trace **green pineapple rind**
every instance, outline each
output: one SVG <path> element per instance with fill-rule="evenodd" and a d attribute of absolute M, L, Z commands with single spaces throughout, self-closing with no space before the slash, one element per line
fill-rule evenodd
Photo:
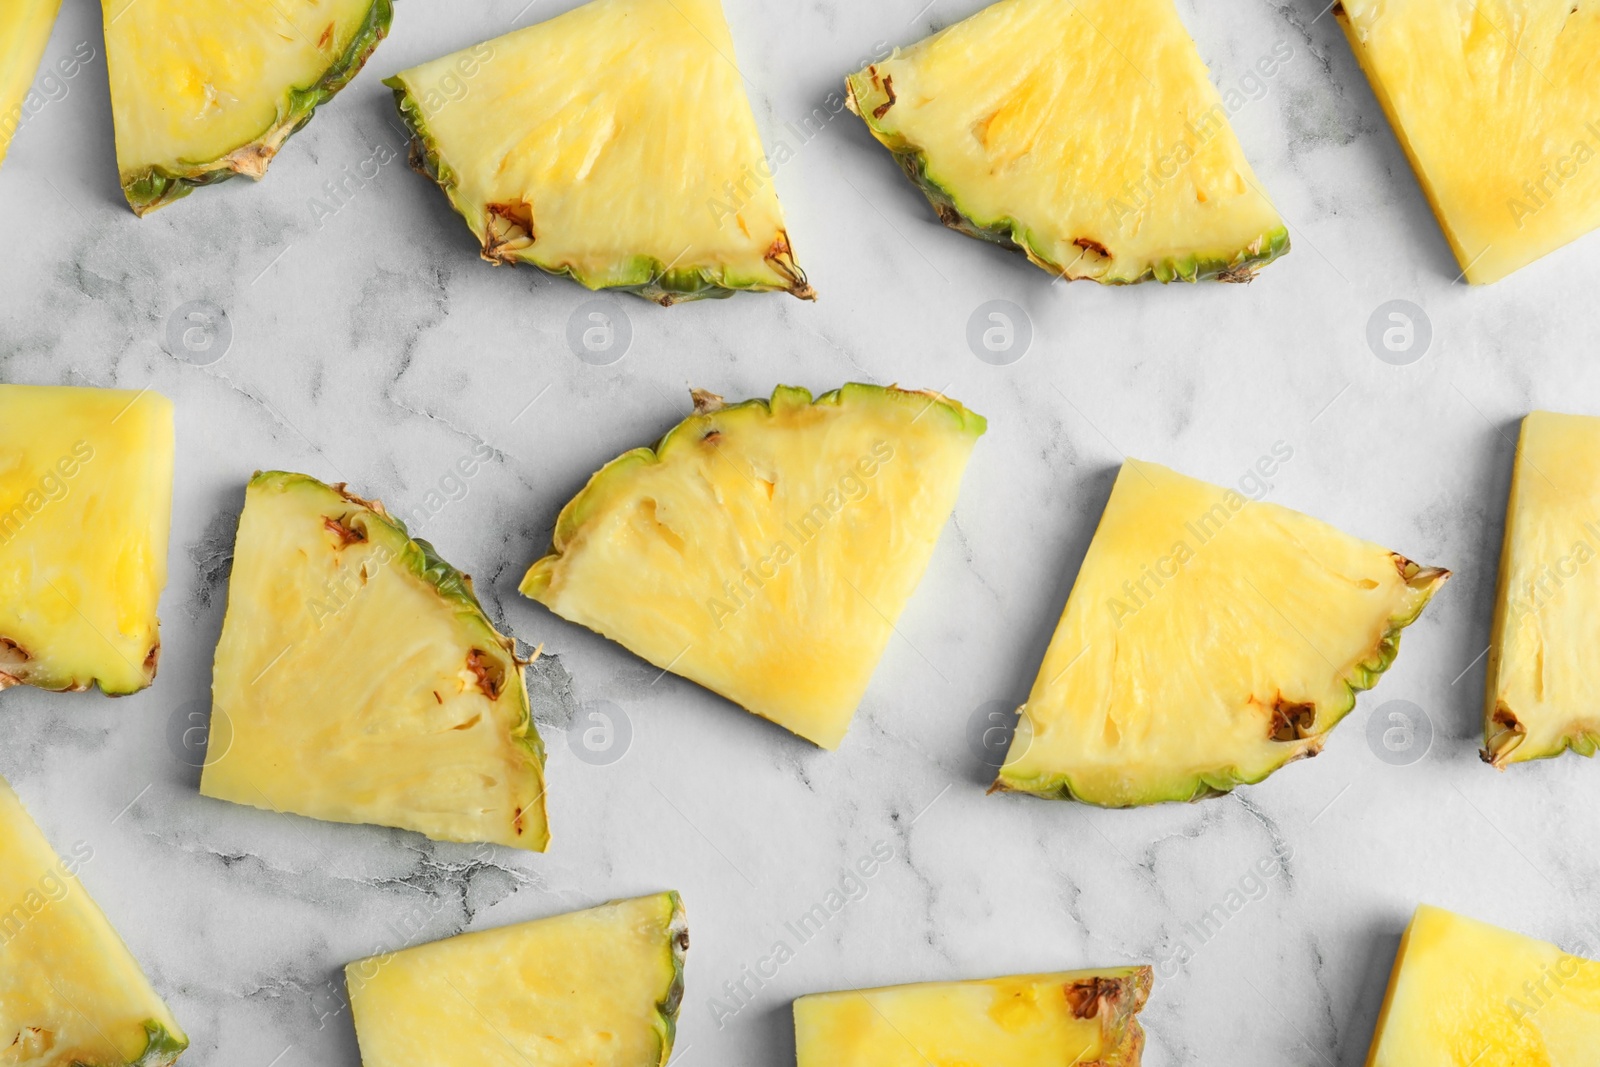
<path fill-rule="evenodd" d="M 556 522 L 549 553 L 533 564 L 518 589 L 524 595 L 540 601 L 571 537 L 587 522 L 591 508 L 601 502 L 606 490 L 613 481 L 626 478 L 633 466 L 657 463 L 680 440 L 691 443 L 701 439 L 710 421 L 741 409 L 754 408 L 769 414 L 778 406 L 841 405 L 848 402 L 917 404 L 920 413 L 937 409 L 954 420 L 959 431 L 978 437 L 987 431 L 987 420 L 953 399 L 937 394 L 861 383 L 850 383 L 814 398 L 806 388 L 777 385 L 770 400 L 757 398 L 691 415 L 665 434 L 656 445 L 634 448 L 605 464 L 561 511 Z"/>
<path fill-rule="evenodd" d="M 1147 1036 L 1138 1018 L 1146 1005 L 1154 984 L 1153 968 L 1146 965 L 1100 970 L 1095 977 L 1113 982 L 1118 990 L 1100 1009 L 1103 1049 L 1096 1063 L 1099 1067 L 1139 1067 Z"/>
<path fill-rule="evenodd" d="M 668 890 L 648 897 L 613 900 L 592 910 L 596 912 L 646 901 L 660 901 L 667 905 L 662 930 L 666 938 L 671 972 L 660 998 L 656 1001 L 651 1026 L 658 1043 L 657 1067 L 666 1067 L 671 1057 L 676 1037 L 676 1029 L 685 991 L 685 966 L 689 940 L 686 912 L 681 895 L 675 890 Z M 359 981 L 363 983 L 371 977 L 363 977 L 361 969 L 370 965 L 381 965 L 394 957 L 394 952 L 348 963 L 343 971 L 347 988 L 353 997 Z M 364 1028 L 357 1019 L 357 1037 L 361 1036 Z M 403 955 L 415 950 L 404 950 L 399 954 Z"/>
<path fill-rule="evenodd" d="M 172 1034 L 161 1022 L 149 1020 L 142 1025 L 146 1034 L 146 1046 L 140 1057 L 132 1062 L 128 1067 L 172 1067 L 189 1045 L 189 1039 Z"/>
<path fill-rule="evenodd" d="M 307 475 L 280 471 L 257 472 L 250 481 L 251 488 L 291 491 L 297 487 L 308 489 L 362 509 L 366 525 L 386 532 L 392 541 L 401 542 L 396 562 L 436 590 L 443 600 L 455 606 L 458 617 L 484 632 L 487 644 L 502 651 L 511 667 L 506 676 L 516 681 L 510 688 L 518 718 L 512 729 L 514 740 L 524 745 L 533 756 L 542 776 L 546 763 L 546 751 L 531 714 L 531 702 L 522 665 L 515 656 L 515 641 L 496 630 L 476 595 L 470 577 L 445 561 L 428 541 L 412 537 L 404 523 L 387 512 L 379 502 L 366 500 Z M 533 850 L 542 852 L 550 840 L 542 793 L 540 796 L 542 834 Z"/>
<path fill-rule="evenodd" d="M 1129 969 L 1119 976 L 1123 992 L 1108 1024 L 1108 1042 L 1115 1051 L 1101 1059 L 1103 1067 L 1139 1067 L 1146 1039 L 1146 1035 L 1138 1017 L 1147 1002 L 1153 986 L 1153 969 L 1147 965 Z"/>
<path fill-rule="evenodd" d="M 685 907 L 679 893 L 670 889 L 663 895 L 670 901 L 671 910 L 666 929 L 669 941 L 673 974 L 661 1000 L 656 1005 L 657 1012 L 654 1024 L 660 1047 L 658 1067 L 665 1067 L 670 1060 L 676 1036 L 676 1028 L 685 990 L 685 963 L 689 940 Z"/>
<path fill-rule="evenodd" d="M 570 278 L 591 291 L 613 290 L 632 294 L 663 306 L 703 299 L 725 299 L 739 292 L 788 292 L 802 299 L 815 300 L 815 293 L 791 252 L 765 260 L 774 271 L 789 278 L 789 285 L 777 285 L 766 279 L 741 277 L 722 269 L 707 267 L 673 267 L 650 255 L 630 256 L 602 274 L 586 274 L 570 266 L 553 267 L 538 262 L 529 254 L 516 254 L 515 258 L 554 276 Z M 398 111 L 412 138 L 410 161 L 413 169 L 437 184 L 480 242 L 485 238 L 471 226 L 470 206 L 458 198 L 459 179 L 430 131 L 420 104 L 401 73 L 382 82 L 393 90 Z"/>
<path fill-rule="evenodd" d="M 1070 800 L 1102 807 L 1132 807 L 1165 802 L 1191 802 L 1225 795 L 1240 785 L 1256 785 L 1295 759 L 1318 752 L 1322 741 L 1355 707 L 1358 692 L 1372 689 L 1398 656 L 1401 632 L 1416 621 L 1451 573 L 1445 569 L 1421 566 L 1392 553 L 1408 587 L 1422 594 L 1410 610 L 1391 617 L 1372 653 L 1352 666 L 1343 681 L 1348 698 L 1341 707 L 1330 713 L 1327 723 L 1316 734 L 1316 747 L 1298 754 L 1291 749 L 1284 760 L 1253 776 L 1234 768 L 1202 773 L 1191 779 L 1194 784 L 1188 791 L 1178 789 L 1161 792 L 1119 806 L 1083 797 L 1075 789 L 1069 774 L 1017 778 L 1008 776 L 1003 766 L 989 792 L 1025 793 L 1053 800 Z M 1325 709 L 1318 707 L 1317 719 L 1322 720 Z"/>
<path fill-rule="evenodd" d="M 925 151 L 898 132 L 888 129 L 874 113 L 877 105 L 868 106 L 868 102 L 893 103 L 872 84 L 872 66 L 846 77 L 846 106 L 864 122 L 876 140 L 888 148 L 905 174 L 926 196 L 943 224 L 963 234 L 1022 253 L 1036 266 L 1059 277 L 1067 277 L 1068 266 L 1053 262 L 1042 250 L 1044 243 L 1036 239 L 1023 223 L 1006 216 L 980 221 L 960 204 L 955 193 L 931 174 Z M 1108 285 L 1135 284 L 1146 280 L 1194 282 L 1204 280 L 1249 281 L 1258 270 L 1290 251 L 1290 237 L 1285 225 L 1260 236 L 1260 247 L 1253 253 L 1247 247 L 1236 252 L 1210 255 L 1197 252 L 1181 258 L 1170 257 L 1143 265 L 1137 275 L 1107 276 L 1089 279 Z"/>
<path fill-rule="evenodd" d="M 1556 758 L 1570 751 L 1590 759 L 1600 750 L 1600 732 L 1582 727 L 1569 730 L 1542 749 L 1529 748 L 1526 727 L 1516 719 L 1516 709 L 1503 705 L 1499 699 L 1497 681 L 1501 667 L 1505 618 L 1510 600 L 1507 588 L 1517 531 L 1512 515 L 1517 497 L 1516 480 L 1521 475 L 1519 470 L 1513 473 L 1513 483 L 1501 546 L 1501 566 L 1491 633 L 1495 635 L 1488 654 L 1483 721 L 1483 745 L 1479 751 L 1482 761 L 1502 771 L 1512 764 Z M 1514 724 L 1496 722 L 1496 715 L 1503 710 L 1513 715 Z M 1528 430 L 1525 421 L 1519 436 L 1519 453 Z M 1348 35 L 1352 29 L 1343 12 L 1339 12 Z"/>
<path fill-rule="evenodd" d="M 285 142 L 310 121 L 317 107 L 329 101 L 357 75 L 388 32 L 393 18 L 392 0 L 373 0 L 361 25 L 343 54 L 309 87 L 289 89 L 286 103 L 280 105 L 278 117 L 255 139 L 229 152 L 225 157 L 175 169 L 157 164 L 121 178 L 124 195 L 136 215 L 141 216 L 189 195 L 195 189 L 239 176 L 229 163 L 227 157 L 254 149 L 275 155 Z"/>
<path fill-rule="evenodd" d="M 1600 734 L 1590 731 L 1582 730 L 1562 735 L 1552 746 L 1542 750 L 1529 749 L 1524 751 L 1520 743 L 1501 750 L 1486 742 L 1479 754 L 1484 762 L 1499 768 L 1511 764 L 1556 758 L 1570 750 L 1578 755 L 1593 758 L 1600 749 Z M 1516 752 L 1515 760 L 1501 753 Z"/>
<path fill-rule="evenodd" d="M 15 683 L 47 692 L 60 693 L 75 693 L 86 692 L 93 688 L 98 689 L 102 695 L 109 697 L 131 696 L 144 691 L 154 684 L 155 675 L 153 671 L 142 683 L 123 688 L 108 684 L 105 680 L 96 676 L 84 678 L 75 677 L 67 678 L 42 675 L 29 675 Z M 0 684 L 0 691 L 10 687 L 11 682 Z"/>

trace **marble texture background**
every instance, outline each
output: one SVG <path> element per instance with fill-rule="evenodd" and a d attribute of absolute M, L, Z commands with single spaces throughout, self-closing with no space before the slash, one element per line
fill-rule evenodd
<path fill-rule="evenodd" d="M 289 144 L 261 185 L 232 181 L 137 221 L 118 191 L 97 4 L 67 0 L 49 57 L 91 41 L 97 57 L 23 129 L 0 176 L 0 380 L 156 389 L 178 402 L 179 456 L 161 675 L 153 690 L 123 701 L 12 690 L 0 697 L 0 765 L 59 848 L 87 840 L 96 854 L 82 875 L 193 1036 L 188 1062 L 243 1067 L 355 1067 L 359 1057 L 338 977 L 344 962 L 373 952 L 672 886 L 685 895 L 693 937 L 677 1060 L 692 1067 L 793 1062 L 789 1000 L 812 990 L 1140 961 L 1158 964 L 1147 1064 L 1340 1067 L 1362 1063 L 1399 935 L 1415 903 L 1425 900 L 1569 944 L 1585 931 L 1600 864 L 1593 846 L 1600 774 L 1575 756 L 1498 775 L 1476 759 L 1485 647 L 1517 418 L 1533 407 L 1600 412 L 1592 317 L 1600 238 L 1585 240 L 1487 290 L 1465 286 L 1392 133 L 1333 20 L 1315 0 L 1178 4 L 1219 85 L 1237 85 L 1251 63 L 1287 42 L 1293 55 L 1232 120 L 1262 182 L 1291 224 L 1294 251 L 1250 286 L 1061 286 L 1019 259 L 945 230 L 856 119 L 841 114 L 776 174 L 798 255 L 822 297 L 814 306 L 773 295 L 661 309 L 630 299 L 631 351 L 606 368 L 576 360 L 564 340 L 568 317 L 590 294 L 530 269 L 490 269 L 438 192 L 396 159 L 329 217 L 310 207 L 329 181 L 403 141 L 382 76 L 557 12 L 572 0 L 400 0 L 394 30 L 361 77 Z M 841 751 L 824 753 L 520 598 L 513 588 L 563 503 L 607 457 L 655 438 L 687 412 L 690 385 L 742 399 L 787 381 L 821 391 L 851 379 L 941 389 L 990 417 L 956 512 Z M 1125 812 L 983 794 L 988 776 L 966 740 L 973 713 L 1025 695 L 1124 454 L 1168 463 L 1216 482 L 1233 481 L 1279 440 L 1294 447 L 1269 496 L 1457 575 L 1405 638 L 1399 662 L 1332 737 L 1324 755 L 1222 800 Z M 554 845 L 546 856 L 432 843 L 399 831 L 329 825 L 206 801 L 168 741 L 172 724 L 205 704 L 244 481 L 258 467 L 302 470 L 411 510 L 480 442 L 494 458 L 422 531 L 475 576 L 492 615 L 548 654 L 531 680 L 546 742 Z M 976 0 L 726 2 L 768 144 L 822 101 L 877 43 L 906 44 L 977 9 Z M 877 844 L 892 860 L 733 1017 L 714 1022 L 714 998 Z M 1023 306 L 1035 331 L 1030 352 L 1010 367 L 980 363 L 965 341 L 972 311 L 998 297 Z M 1431 349 L 1409 367 L 1380 363 L 1364 340 L 1369 315 L 1389 299 L 1414 300 L 1432 320 Z M 1427 757 L 1404 767 L 1382 761 L 1364 734 L 1375 708 L 1397 698 L 1420 706 L 1435 733 Z M 163 348 L 173 310 L 200 299 L 226 310 L 233 337 L 225 358 L 200 368 Z M 620 707 L 633 728 L 630 750 L 608 767 L 580 762 L 567 742 L 583 704 Z M 1285 868 L 1202 944 L 1189 929 L 1276 852 Z"/>

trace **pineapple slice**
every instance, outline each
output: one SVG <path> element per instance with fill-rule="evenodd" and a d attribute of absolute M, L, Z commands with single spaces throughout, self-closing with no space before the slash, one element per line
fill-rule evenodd
<path fill-rule="evenodd" d="M 719 396 L 696 392 L 696 411 L 653 448 L 634 449 L 605 466 L 559 514 L 550 553 L 530 568 L 520 590 L 562 616 L 614 639 L 663 670 L 672 670 L 830 750 L 840 744 L 901 611 L 927 566 L 940 531 L 951 513 L 969 455 L 986 420 L 939 394 L 853 384 L 814 400 L 807 390 L 780 385 L 771 398 L 724 407 Z"/>
<path fill-rule="evenodd" d="M 392 15 L 391 0 L 277 0 L 243 3 L 230 0 L 102 0 L 118 163 L 123 191 L 134 212 L 141 216 L 190 193 L 195 188 L 240 175 L 260 179 L 285 141 L 357 74 L 388 31 Z"/>
<path fill-rule="evenodd" d="M 793 255 L 767 160 L 743 86 L 720 0 L 595 0 L 566 14 L 400 73 L 387 81 L 414 139 L 413 164 L 439 184 L 482 245 L 482 257 L 494 264 L 529 263 L 554 274 L 569 275 L 590 289 L 621 288 L 665 305 L 742 290 L 785 291 L 808 300 L 815 296 Z"/>
<path fill-rule="evenodd" d="M 487 842 L 542 852 L 548 842 L 543 783 L 544 750 L 531 718 L 528 692 L 513 642 L 496 631 L 475 597 L 470 579 L 439 558 L 429 543 L 415 540 L 381 506 L 297 473 L 258 473 L 249 484 L 234 556 L 228 608 L 214 665 L 214 713 L 226 723 L 211 734 L 231 741 L 210 747 L 201 781 L 202 795 L 336 822 L 376 824 L 414 830 L 437 840 Z"/>
<path fill-rule="evenodd" d="M 0 689 L 19 683 L 57 691 L 81 691 L 97 684 L 106 694 L 125 695 L 147 688 L 155 677 L 160 651 L 158 600 L 165 583 L 173 485 L 174 428 L 172 403 L 156 393 L 85 388 L 0 385 Z"/>
<path fill-rule="evenodd" d="M 4 779 L 0 779 L 0 905 L 10 909 L 0 914 L 0 1063 L 24 1067 L 169 1067 L 189 1045 L 186 1036 L 108 920 L 77 879 L 77 871 L 94 856 L 92 847 L 80 841 L 67 857 L 57 855 Z"/>
<path fill-rule="evenodd" d="M 1398 654 L 1400 631 L 1416 619 L 1450 572 L 1418 564 L 1301 514 L 1178 474 L 1158 465 L 1130 459 L 1124 464 L 1026 704 L 995 788 L 1118 807 L 1197 799 L 1259 781 L 1289 761 L 1318 754 L 1326 734 L 1353 708 L 1357 691 L 1372 687 Z"/>
<path fill-rule="evenodd" d="M 1260 188 L 1229 123 L 1225 108 L 1170 0 L 1005 0 L 848 78 L 848 103 L 930 199 L 942 222 L 956 230 L 1019 250 L 1041 268 L 1063 277 L 1113 283 L 1202 279 L 1244 282 L 1290 247 L 1286 226 Z"/>
<path fill-rule="evenodd" d="M 25 120 L 24 106 L 34 77 L 47 46 L 60 6 L 60 0 L 16 0 L 0 5 L 0 164 L 4 161 L 12 140 Z"/>
<path fill-rule="evenodd" d="M 804 996 L 794 1003 L 797 1067 L 926 1067 L 930 1064 L 982 1064 L 986 1067 L 1139 1067 L 1145 1034 L 1137 1019 L 1153 986 L 1151 967 L 1126 967 L 957 982 L 932 983 Z"/>
<path fill-rule="evenodd" d="M 520 1064 L 541 1067 L 664 1067 L 670 1057 L 683 990 L 683 969 L 689 939 L 682 901 L 673 891 L 497 929 L 470 933 L 353 963 L 345 971 L 363 1067 L 479 1067 L 486 1064 Z"/>
<path fill-rule="evenodd" d="M 1468 282 L 1493 283 L 1600 225 L 1600 167 L 1592 162 L 1600 150 L 1600 3 L 1590 0 L 1341 0 L 1333 8 L 1415 171 Z"/>
<path fill-rule="evenodd" d="M 1600 643 L 1600 570 L 1586 567 L 1600 552 L 1600 418 L 1535 412 L 1523 421 L 1508 507 L 1486 687 L 1484 760 L 1501 769 L 1511 763 L 1557 756 L 1569 748 L 1591 757 L 1600 745 L 1600 686 L 1589 658 Z"/>
<path fill-rule="evenodd" d="M 1417 909 L 1403 937 L 1366 1065 L 1374 1067 L 1591 1067 L 1600 1048 L 1600 963 L 1564 953 L 1558 947 L 1424 904 Z"/>

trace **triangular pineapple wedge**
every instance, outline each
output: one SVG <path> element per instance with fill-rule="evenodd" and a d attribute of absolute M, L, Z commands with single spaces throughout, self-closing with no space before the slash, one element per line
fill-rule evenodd
<path fill-rule="evenodd" d="M 1334 10 L 1417 175 L 1468 282 L 1493 283 L 1600 225 L 1600 167 L 1592 162 L 1600 150 L 1600 78 L 1594 59 L 1600 52 L 1600 2 L 1582 0 L 1340 0 Z"/>
<path fill-rule="evenodd" d="M 1227 112 L 1171 0 L 1004 0 L 848 78 L 848 102 L 931 201 L 942 222 L 962 232 L 1018 250 L 1041 268 L 1063 277 L 1119 284 L 1149 279 L 1249 281 L 1257 270 L 1289 250 L 1288 229 L 1261 189 L 1228 121 Z"/>
<path fill-rule="evenodd" d="M 1600 1051 L 1600 963 L 1568 954 L 1553 945 L 1431 906 L 1418 906 L 1401 942 L 1367 1062 L 1371 1067 L 1593 1067 Z"/>
<path fill-rule="evenodd" d="M 49 41 L 60 6 L 60 0 L 14 0 L 0 5 L 0 164 L 4 161 L 12 141 L 31 113 L 28 100 L 34 77 Z"/>
<path fill-rule="evenodd" d="M 815 399 L 806 390 L 780 385 L 770 398 L 726 406 L 712 394 L 696 393 L 697 412 L 668 433 L 655 448 L 636 448 L 603 467 L 559 514 L 550 555 L 534 563 L 520 589 L 558 614 L 615 640 L 655 665 L 686 677 L 828 749 L 840 744 L 901 611 L 928 565 L 939 533 L 952 512 L 965 465 L 987 422 L 958 403 L 937 394 L 853 384 Z"/>
<path fill-rule="evenodd" d="M 127 203 L 141 216 L 190 193 L 195 188 L 240 175 L 260 179 L 284 143 L 357 74 L 390 28 L 392 0 L 283 0 L 241 3 L 230 0 L 102 0 L 119 172 Z"/>
<path fill-rule="evenodd" d="M 495 264 L 528 263 L 595 289 L 624 289 L 665 305 L 742 290 L 787 291 L 806 300 L 815 297 L 791 250 L 768 161 L 748 101 L 720 0 L 595 0 L 563 15 L 400 73 L 387 81 L 414 136 L 413 164 L 440 185 L 482 246 L 482 257 Z"/>
<path fill-rule="evenodd" d="M 125 695 L 147 688 L 154 679 L 160 655 L 158 600 L 166 582 L 175 447 L 172 404 L 158 393 L 86 388 L 0 385 L 0 689 L 19 683 L 57 691 L 99 688 L 107 694 Z"/>
<path fill-rule="evenodd" d="M 981 1064 L 987 1067 L 1139 1067 L 1145 1035 L 1136 1017 L 1146 1003 L 1153 981 L 1150 967 L 1124 967 L 957 982 L 944 982 L 810 995 L 794 1001 L 797 1067 L 926 1067 L 930 1064 Z"/>
<path fill-rule="evenodd" d="M 543 783 L 544 750 L 531 718 L 528 692 L 513 641 L 497 632 L 473 593 L 470 579 L 439 558 L 430 544 L 416 540 L 378 504 L 296 473 L 265 472 L 250 481 L 235 548 L 228 607 L 215 662 L 212 740 L 200 785 L 204 796 L 336 822 L 375 824 L 413 830 L 438 840 L 486 842 L 542 852 L 548 842 Z"/>
<path fill-rule="evenodd" d="M 1535 411 L 1523 420 L 1507 512 L 1486 685 L 1483 758 L 1502 770 L 1507 764 L 1557 756 L 1569 748 L 1591 757 L 1600 745 L 1600 677 L 1594 669 L 1594 651 L 1600 647 L 1600 567 L 1593 564 L 1600 552 L 1600 418 Z"/>
<path fill-rule="evenodd" d="M 683 989 L 683 969 L 689 938 L 682 902 L 673 891 L 497 929 L 471 933 L 350 964 L 345 974 L 363 1067 L 477 1067 L 500 1064 L 546 1067 L 664 1067 L 671 1054 Z"/>
<path fill-rule="evenodd" d="M 1197 799 L 1261 780 L 1289 761 L 1318 754 L 1329 731 L 1354 707 L 1356 692 L 1373 686 L 1398 653 L 1400 631 L 1416 619 L 1450 572 L 1416 563 L 1305 515 L 1179 474 L 1162 466 L 1130 459 L 1123 465 L 1028 700 L 995 788 L 1116 807 Z"/>
<path fill-rule="evenodd" d="M 0 1063 L 25 1067 L 169 1067 L 189 1045 L 187 1037 L 112 926 L 76 876 L 95 857 L 93 848 L 80 840 L 67 855 L 58 857 L 7 782 L 0 778 L 0 899 L 9 910 L 0 914 Z"/>

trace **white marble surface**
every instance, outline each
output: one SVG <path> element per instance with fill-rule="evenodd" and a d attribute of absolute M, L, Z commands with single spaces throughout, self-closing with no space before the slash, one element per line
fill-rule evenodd
<path fill-rule="evenodd" d="M 1020 260 L 945 230 L 855 119 L 841 115 L 776 174 L 797 251 L 822 297 L 815 306 L 772 295 L 661 309 L 631 299 L 632 350 L 609 368 L 579 362 L 564 342 L 567 317 L 589 294 L 529 269 L 490 269 L 435 189 L 394 161 L 319 228 L 309 204 L 324 184 L 400 138 L 384 75 L 569 7 L 571 0 L 401 0 L 393 34 L 356 82 L 291 142 L 262 184 L 228 183 L 137 221 L 118 193 L 102 55 L 26 126 L 0 176 L 0 380 L 155 388 L 178 402 L 178 485 L 160 679 L 151 691 L 123 701 L 12 690 L 0 697 L 0 765 L 59 847 L 90 841 L 96 857 L 82 874 L 194 1037 L 188 1062 L 244 1067 L 355 1066 L 359 1055 L 337 980 L 342 963 L 371 952 L 672 886 L 686 897 L 693 938 L 678 1049 L 689 1067 L 791 1063 L 790 998 L 811 990 L 1132 961 L 1165 962 L 1147 1018 L 1150 1065 L 1342 1066 L 1362 1063 L 1400 930 L 1419 899 L 1571 943 L 1600 874 L 1594 839 L 1600 769 L 1574 756 L 1498 775 L 1475 759 L 1483 663 L 1515 420 L 1533 406 L 1600 413 L 1591 328 L 1600 238 L 1590 238 L 1486 290 L 1465 287 L 1405 161 L 1337 28 L 1315 0 L 1180 5 L 1219 84 L 1286 41 L 1294 56 L 1233 120 L 1263 183 L 1291 223 L 1294 251 L 1250 286 L 1061 287 Z M 546 544 L 555 512 L 600 462 L 653 439 L 687 412 L 689 385 L 745 398 L 787 381 L 821 391 L 850 379 L 944 389 L 990 418 L 952 521 L 841 752 L 823 753 L 516 596 L 514 581 Z M 1230 482 L 1278 440 L 1295 448 L 1269 495 L 1457 575 L 1405 639 L 1400 661 L 1333 736 L 1325 754 L 1225 799 L 1121 813 L 984 793 L 986 777 L 964 738 L 970 715 L 988 702 L 1023 698 L 1125 452 Z M 297 468 L 412 509 L 478 441 L 496 457 L 422 532 L 474 575 L 494 616 L 549 654 L 533 683 L 546 739 L 554 845 L 546 856 L 433 844 L 403 832 L 323 824 L 205 801 L 166 740 L 170 722 L 206 698 L 242 484 L 255 468 Z M 906 43 L 975 9 L 973 0 L 775 3 L 727 0 L 757 114 L 770 143 L 821 101 L 877 42 Z M 707 1004 L 879 841 L 895 859 L 742 1010 L 719 1029 Z M 994 297 L 1024 306 L 1036 332 L 1028 355 L 1006 368 L 980 363 L 964 340 L 968 315 Z M 1435 327 L 1431 351 L 1410 367 L 1380 363 L 1363 339 L 1369 314 L 1396 297 L 1423 306 Z M 1380 762 L 1364 736 L 1373 708 L 1395 698 L 1420 705 L 1436 731 L 1429 755 L 1409 767 Z M 162 350 L 168 316 L 192 299 L 224 307 L 234 335 L 225 359 L 197 368 Z M 576 760 L 565 733 L 579 703 L 606 700 L 626 711 L 632 748 L 610 767 Z M 1180 967 L 1171 959 L 1187 929 L 1276 849 L 1292 853 L 1285 870 Z M 96 4 L 68 0 L 49 56 L 100 38 Z"/>

